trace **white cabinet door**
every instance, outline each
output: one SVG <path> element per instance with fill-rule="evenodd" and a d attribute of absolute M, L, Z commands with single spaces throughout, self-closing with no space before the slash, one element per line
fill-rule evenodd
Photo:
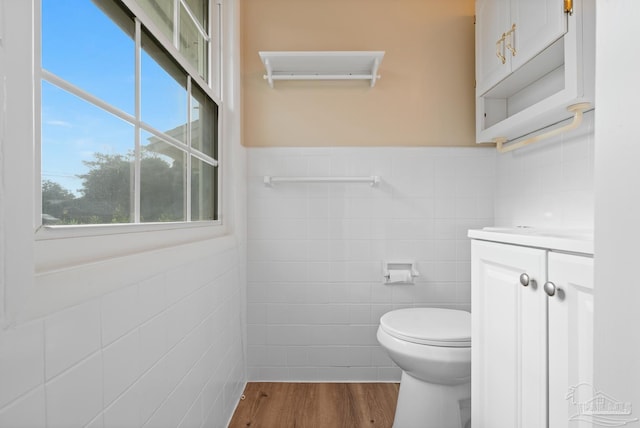
<path fill-rule="evenodd" d="M 511 22 L 510 27 L 515 24 L 514 38 L 512 42 L 515 46 L 515 56 L 510 51 L 512 70 L 515 70 L 564 35 L 567 30 L 567 16 L 564 12 L 563 0 L 511 0 Z"/>
<path fill-rule="evenodd" d="M 504 428 L 525 427 L 538 428 L 546 426 L 547 416 L 547 297 L 541 288 L 546 279 L 546 251 L 537 249 L 473 240 L 472 246 L 472 424 L 479 427 Z M 521 284 L 521 274 L 528 274 L 529 280 L 527 287 Z"/>
<path fill-rule="evenodd" d="M 476 85 L 478 94 L 482 94 L 507 75 L 510 70 L 506 49 L 502 43 L 498 43 L 502 35 L 510 26 L 509 0 L 477 0 L 476 5 Z M 505 57 L 505 63 L 498 57 L 497 52 Z"/>
<path fill-rule="evenodd" d="M 562 0 L 476 0 L 476 80 L 477 94 L 481 95 L 543 50 L 564 35 L 567 30 L 567 16 L 564 12 Z M 504 42 L 499 41 L 505 33 Z"/>
<path fill-rule="evenodd" d="M 569 427 L 571 418 L 577 415 L 577 403 L 586 403 L 593 398 L 593 286 L 593 258 L 556 253 L 550 253 L 548 260 L 548 279 L 555 287 L 555 295 L 548 297 L 549 372 L 549 428 Z M 589 423 L 574 421 L 571 426 L 582 427 L 593 426 Z"/>

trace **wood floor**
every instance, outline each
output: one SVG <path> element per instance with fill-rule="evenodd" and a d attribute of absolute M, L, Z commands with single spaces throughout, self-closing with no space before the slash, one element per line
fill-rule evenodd
<path fill-rule="evenodd" d="M 244 396 L 237 407 L 228 428 L 357 428 L 361 427 L 380 428 L 388 428 L 392 426 L 399 389 L 399 384 L 391 383 L 287 383 L 253 382 L 246 385 Z"/>

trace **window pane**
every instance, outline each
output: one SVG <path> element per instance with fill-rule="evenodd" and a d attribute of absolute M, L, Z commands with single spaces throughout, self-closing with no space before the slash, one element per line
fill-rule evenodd
<path fill-rule="evenodd" d="M 187 76 L 162 48 L 144 31 L 142 37 L 141 74 L 141 120 L 156 129 L 186 143 L 187 101 L 187 93 L 186 88 Z"/>
<path fill-rule="evenodd" d="M 174 13 L 174 4 L 173 0 L 137 0 L 137 2 L 146 13 L 155 23 L 171 43 L 173 41 Z"/>
<path fill-rule="evenodd" d="M 42 176 L 43 224 L 126 223 L 132 221 L 133 173 L 134 127 L 107 112 L 72 95 L 44 81 L 42 87 Z"/>
<path fill-rule="evenodd" d="M 191 139 L 192 143 L 192 147 L 217 160 L 218 117 L 218 106 L 199 88 L 195 85 L 192 86 Z"/>
<path fill-rule="evenodd" d="M 206 33 L 208 30 L 208 0 L 186 0 L 185 2 L 202 27 Z"/>
<path fill-rule="evenodd" d="M 189 83 L 188 73 L 158 41 L 157 37 L 178 41 L 178 49 L 203 78 L 207 78 L 209 45 L 201 30 L 208 31 L 209 0 L 135 0 L 156 25 L 161 34 L 152 35 L 146 28 L 141 27 L 140 78 L 136 85 L 134 16 L 120 1 L 84 0 L 42 0 L 42 68 L 120 110 L 135 116 L 136 89 L 139 84 L 140 114 L 130 123 L 79 97 L 82 93 L 73 88 L 61 89 L 43 78 L 42 83 L 41 137 L 43 224 L 89 224 L 133 222 L 139 216 L 141 222 L 218 220 L 218 170 L 207 160 L 199 160 L 196 156 L 208 156 L 217 160 L 218 131 L 218 107 L 195 82 Z M 140 159 L 135 158 L 135 132 L 140 132 Z M 176 143 L 175 139 L 191 147 L 193 151 Z M 141 123 L 144 128 L 154 128 L 148 132 L 135 125 Z M 178 27 L 181 34 L 173 35 Z M 187 210 L 193 214 L 187 219 Z"/>
<path fill-rule="evenodd" d="M 185 153 L 173 146 L 150 134 L 143 131 L 141 141 L 142 148 L 141 153 L 141 173 L 140 216 L 141 222 L 185 221 Z"/>
<path fill-rule="evenodd" d="M 191 187 L 191 219 L 194 221 L 213 220 L 217 220 L 217 204 L 216 200 L 217 186 L 217 168 L 193 157 L 192 156 Z"/>
<path fill-rule="evenodd" d="M 196 26 L 182 5 L 180 8 L 180 43 L 179 47 L 180 51 L 185 57 L 195 68 L 206 81 L 207 77 L 207 69 L 208 65 L 207 60 L 208 44 L 206 40 L 199 31 Z"/>
<path fill-rule="evenodd" d="M 133 21 L 111 2 L 100 2 L 102 10 L 90 1 L 64 0 L 42 0 L 42 67 L 47 70 L 124 111 L 133 114 L 134 110 L 135 49 L 133 40 L 134 26 Z"/>

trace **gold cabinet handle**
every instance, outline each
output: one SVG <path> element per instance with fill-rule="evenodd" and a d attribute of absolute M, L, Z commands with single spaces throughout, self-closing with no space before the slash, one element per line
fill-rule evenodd
<path fill-rule="evenodd" d="M 574 14 L 573 13 L 573 0 L 564 0 L 564 12 L 570 15 Z"/>
<path fill-rule="evenodd" d="M 504 34 L 508 37 L 508 41 L 506 44 L 506 48 L 511 52 L 512 56 L 516 56 L 515 42 L 515 38 L 516 24 L 514 23 L 509 31 Z"/>
<path fill-rule="evenodd" d="M 500 60 L 502 64 L 505 64 L 506 60 L 505 51 L 505 43 L 506 33 L 503 33 L 501 37 L 496 43 L 496 55 Z"/>

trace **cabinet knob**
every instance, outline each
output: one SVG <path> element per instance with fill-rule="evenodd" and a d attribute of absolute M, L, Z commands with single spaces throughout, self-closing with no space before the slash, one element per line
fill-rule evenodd
<path fill-rule="evenodd" d="M 555 295 L 556 293 L 556 289 L 557 289 L 554 283 L 549 281 L 545 283 L 543 287 L 544 291 L 551 297 Z"/>
<path fill-rule="evenodd" d="M 521 285 L 526 286 L 528 286 L 530 283 L 530 278 L 526 273 L 522 273 L 519 278 Z"/>

